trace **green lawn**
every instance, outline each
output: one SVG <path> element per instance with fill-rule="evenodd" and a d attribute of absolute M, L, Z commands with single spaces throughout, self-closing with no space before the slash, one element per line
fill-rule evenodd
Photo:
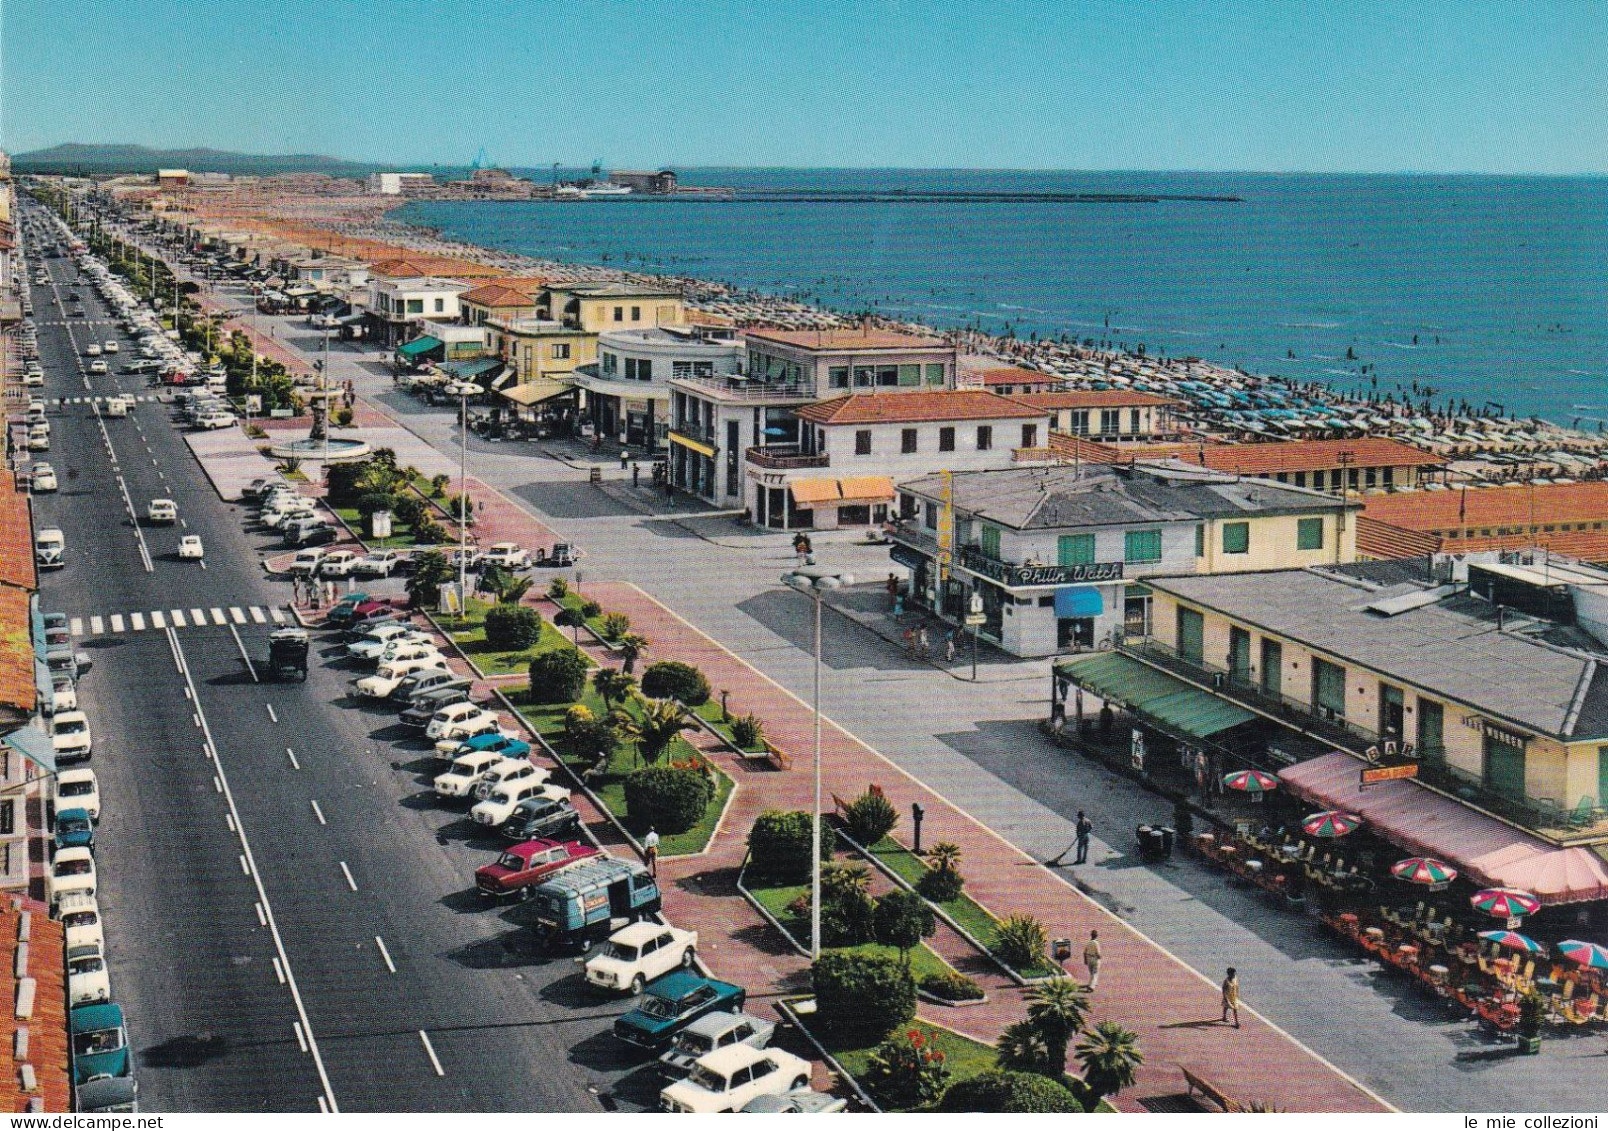
<path fill-rule="evenodd" d="M 993 948 L 999 919 L 963 892 L 958 898 L 937 905 L 983 945 Z M 930 868 L 907 848 L 890 837 L 885 837 L 869 850 L 881 862 L 914 887 Z M 1017 969 L 1018 974 L 1028 978 L 1053 976 L 1060 972 L 1045 959 L 1028 969 Z"/>
<path fill-rule="evenodd" d="M 578 611 L 581 605 L 587 598 L 582 594 L 577 594 L 573 587 L 563 597 L 558 599 L 560 605 L 572 611 Z M 604 607 L 597 616 L 587 618 L 585 622 L 586 626 L 599 635 L 603 635 L 603 617 L 610 611 Z"/>
<path fill-rule="evenodd" d="M 624 792 L 624 779 L 629 773 L 644 766 L 637 756 L 635 744 L 628 741 L 620 744 L 611 755 L 606 772 L 593 777 L 589 784 L 604 805 L 637 837 L 648 831 L 632 822 L 627 813 Z M 715 776 L 716 793 L 700 821 L 690 829 L 677 834 L 661 834 L 660 854 L 665 857 L 695 853 L 705 848 L 714 833 L 716 825 L 735 786 L 731 778 L 717 767 L 713 767 Z M 563 760 L 579 772 L 591 766 L 589 760 L 571 755 L 564 736 L 563 721 L 570 704 L 528 704 L 528 693 L 521 692 L 510 697 L 530 724 L 543 735 Z M 697 753 L 682 739 L 676 738 L 660 760 L 665 763 L 690 759 Z M 599 718 L 607 711 L 600 697 L 589 684 L 581 700 Z M 637 701 L 630 701 L 624 707 L 634 715 L 641 711 Z"/>
<path fill-rule="evenodd" d="M 462 651 L 487 675 L 524 674 L 535 655 L 570 645 L 570 641 L 561 631 L 544 619 L 541 624 L 541 634 L 537 643 L 529 649 L 510 651 L 493 649 L 485 639 L 484 622 L 486 613 L 492 606 L 490 602 L 470 597 L 466 617 L 445 615 L 438 617 L 439 622 Z"/>
<path fill-rule="evenodd" d="M 800 897 L 808 894 L 808 883 L 788 885 L 765 886 L 750 874 L 743 880 L 749 891 L 764 908 L 790 931 L 801 945 L 808 945 L 809 925 L 793 923 L 788 907 Z M 928 975 L 954 974 L 953 968 L 925 943 L 910 952 L 911 973 L 918 984 Z M 868 943 L 852 947 L 841 947 L 829 949 L 868 955 L 879 955 L 898 958 L 899 952 L 894 948 L 874 943 Z"/>
<path fill-rule="evenodd" d="M 717 695 L 694 709 L 696 714 L 707 722 L 724 738 L 734 746 L 738 745 L 732 732 L 730 722 L 723 718 L 722 711 Z M 760 741 L 743 748 L 751 752 L 761 753 L 767 750 L 762 735 Z"/>
<path fill-rule="evenodd" d="M 932 1041 L 931 1047 L 943 1052 L 950 1072 L 950 1085 L 971 1078 L 996 1067 L 996 1054 L 994 1048 L 919 1017 L 908 1028 L 918 1029 Z M 815 1030 L 811 1031 L 850 1075 L 863 1078 L 876 1046 L 858 1047 L 835 1040 Z"/>
<path fill-rule="evenodd" d="M 371 548 L 382 549 L 392 549 L 412 544 L 412 532 L 409 526 L 393 518 L 392 535 L 384 539 L 373 539 L 364 534 L 365 524 L 362 516 L 355 507 L 335 507 L 334 510 L 352 529 L 358 533 Z"/>

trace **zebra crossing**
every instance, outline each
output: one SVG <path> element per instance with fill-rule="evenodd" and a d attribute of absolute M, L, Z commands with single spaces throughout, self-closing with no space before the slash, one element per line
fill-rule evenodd
<path fill-rule="evenodd" d="M 255 625 L 286 625 L 295 623 L 286 611 L 276 606 L 231 606 L 179 608 L 69 617 L 69 630 L 72 637 L 115 635 L 156 630 Z"/>
<path fill-rule="evenodd" d="M 78 396 L 76 397 L 41 398 L 31 398 L 40 400 L 48 407 L 57 407 L 69 405 L 96 404 L 104 404 L 113 398 L 106 396 Z M 137 403 L 159 403 L 164 399 L 156 395 L 125 395 L 120 399 L 131 400 Z"/>

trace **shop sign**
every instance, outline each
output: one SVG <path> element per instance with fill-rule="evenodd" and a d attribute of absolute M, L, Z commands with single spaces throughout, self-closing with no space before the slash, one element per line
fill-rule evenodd
<path fill-rule="evenodd" d="M 1477 715 L 1468 715 L 1463 717 L 1462 721 L 1465 726 L 1479 732 L 1486 738 L 1519 750 L 1525 750 L 1528 740 L 1524 735 L 1511 731 Z"/>
<path fill-rule="evenodd" d="M 1359 789 L 1372 784 L 1393 780 L 1417 778 L 1418 765 L 1414 763 L 1405 763 L 1400 765 L 1366 768 L 1360 771 Z"/>
<path fill-rule="evenodd" d="M 966 568 L 1012 588 L 1020 588 L 1122 580 L 1123 576 L 1124 562 L 1088 563 L 1066 566 L 1021 565 L 977 558 L 966 562 Z"/>

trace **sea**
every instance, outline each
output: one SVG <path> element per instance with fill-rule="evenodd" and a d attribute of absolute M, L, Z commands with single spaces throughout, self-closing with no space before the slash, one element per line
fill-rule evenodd
<path fill-rule="evenodd" d="M 546 259 L 700 278 L 834 308 L 1024 338 L 1068 338 L 1169 357 L 1191 356 L 1254 373 L 1328 382 L 1342 390 L 1455 403 L 1595 430 L 1608 421 L 1608 178 L 1457 176 L 698 168 L 677 170 L 682 184 L 735 189 L 728 200 L 631 198 L 564 202 L 413 202 L 394 215 L 457 240 Z M 946 200 L 921 193 L 1079 194 L 1121 200 Z M 770 199 L 777 194 L 813 192 L 914 195 L 919 199 Z"/>

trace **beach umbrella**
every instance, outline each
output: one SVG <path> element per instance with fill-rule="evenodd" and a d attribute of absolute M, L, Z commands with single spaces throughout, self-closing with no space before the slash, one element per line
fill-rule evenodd
<path fill-rule="evenodd" d="M 1491 888 L 1477 891 L 1471 899 L 1471 903 L 1474 908 L 1496 918 L 1510 919 L 1532 914 L 1539 910 L 1540 902 L 1533 894 L 1515 889 Z"/>
<path fill-rule="evenodd" d="M 1258 770 L 1252 769 L 1233 772 L 1223 776 L 1223 784 L 1227 789 L 1250 793 L 1260 793 L 1276 789 L 1279 783 L 1274 775 Z"/>
<path fill-rule="evenodd" d="M 1444 885 L 1455 879 L 1458 874 L 1456 869 L 1439 860 L 1426 857 L 1411 857 L 1398 862 L 1391 867 L 1392 876 L 1413 883 L 1431 885 Z"/>
<path fill-rule="evenodd" d="M 1523 934 L 1510 930 L 1492 930 L 1478 933 L 1481 939 L 1511 949 L 1527 953 L 1538 954 L 1545 953 L 1546 949 L 1545 945 Z"/>
<path fill-rule="evenodd" d="M 1598 944 L 1577 940 L 1566 940 L 1558 944 L 1557 949 L 1562 956 L 1582 966 L 1593 969 L 1608 970 L 1608 949 Z"/>
<path fill-rule="evenodd" d="M 1305 833 L 1310 836 L 1328 838 L 1343 836 L 1353 831 L 1363 823 L 1358 815 L 1347 812 L 1335 810 L 1316 813 L 1305 818 L 1302 826 Z"/>

